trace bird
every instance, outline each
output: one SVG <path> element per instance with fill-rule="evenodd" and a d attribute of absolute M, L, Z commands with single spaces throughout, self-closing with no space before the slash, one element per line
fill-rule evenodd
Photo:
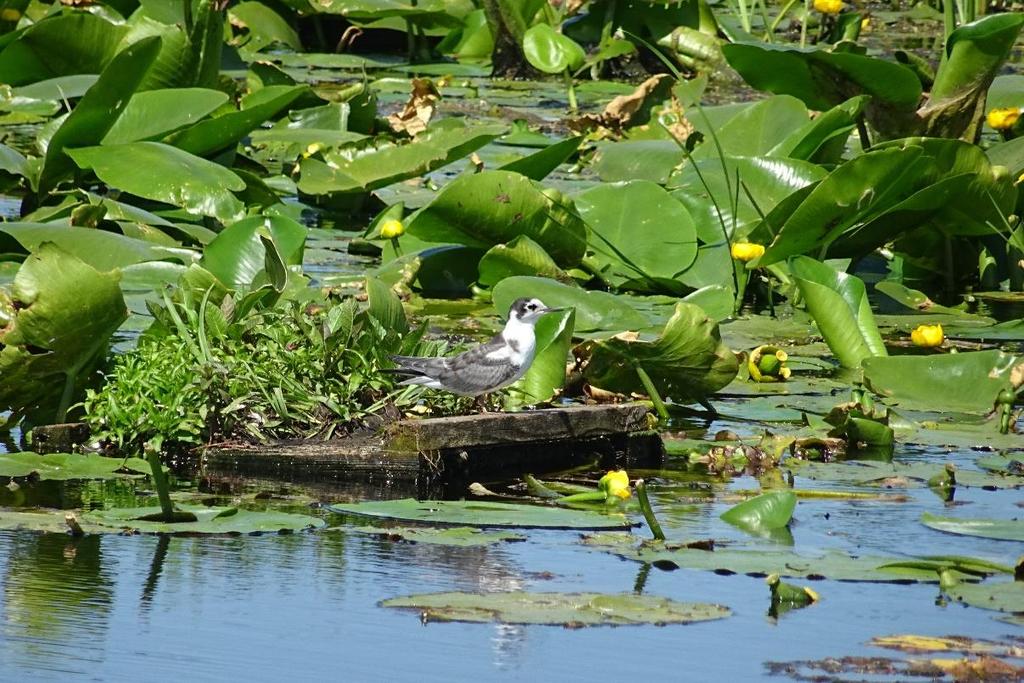
<path fill-rule="evenodd" d="M 393 355 L 390 359 L 398 366 L 387 371 L 410 376 L 399 385 L 420 385 L 464 396 L 474 396 L 484 407 L 487 394 L 510 385 L 522 378 L 532 364 L 536 350 L 535 325 L 543 315 L 565 309 L 548 307 L 538 298 L 520 298 L 512 303 L 504 329 L 490 340 L 455 356 L 445 357 L 424 357 Z"/>

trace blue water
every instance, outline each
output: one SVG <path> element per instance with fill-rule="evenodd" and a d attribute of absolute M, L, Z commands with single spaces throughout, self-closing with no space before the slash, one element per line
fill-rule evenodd
<path fill-rule="evenodd" d="M 107 535 L 73 539 L 63 535 L 0 531 L 0 681 L 99 680 L 330 680 L 449 681 L 454 679 L 537 680 L 666 676 L 673 680 L 751 680 L 766 676 L 764 662 L 852 655 L 891 656 L 895 654 L 865 645 L 872 636 L 899 633 L 958 634 L 991 639 L 1021 631 L 995 619 L 997 612 L 936 603 L 938 586 L 813 582 L 823 601 L 773 620 L 766 616 L 769 592 L 762 579 L 688 570 L 649 570 L 643 593 L 728 605 L 735 614 L 726 620 L 681 626 L 568 629 L 559 627 L 421 623 L 417 614 L 378 607 L 380 600 L 405 594 L 452 590 L 489 592 L 511 590 L 630 592 L 645 573 L 642 565 L 583 547 L 576 532 L 528 531 L 526 542 L 467 549 L 395 542 L 354 532 L 347 523 L 361 520 L 330 515 L 329 522 L 342 527 L 316 533 L 228 538 L 167 538 Z M 967 553 L 1012 564 L 1024 550 L 1024 544 L 953 536 L 930 530 L 916 523 L 921 512 L 973 516 L 1012 516 L 1023 496 L 1017 491 L 960 490 L 957 505 L 949 508 L 926 489 L 914 489 L 909 502 L 800 501 L 792 533 L 799 552 L 833 547 L 873 554 Z M 746 536 L 717 519 L 725 503 L 700 504 L 685 514 L 672 506 L 666 481 L 656 500 L 671 539 L 713 538 L 756 547 L 771 543 Z M 731 486 L 749 489 L 755 482 L 745 477 Z"/>

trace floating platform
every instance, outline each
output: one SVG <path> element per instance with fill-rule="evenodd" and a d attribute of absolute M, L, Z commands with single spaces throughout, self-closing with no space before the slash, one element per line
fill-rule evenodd
<path fill-rule="evenodd" d="M 380 485 L 415 486 L 420 492 L 458 486 L 474 481 L 489 481 L 518 477 L 525 473 L 539 474 L 592 463 L 600 467 L 629 466 L 658 467 L 665 454 L 659 435 L 649 428 L 647 405 L 633 403 L 620 405 L 574 406 L 509 413 L 489 413 L 455 417 L 401 420 L 387 425 L 376 434 L 317 441 L 289 441 L 256 446 L 208 447 L 202 454 L 201 468 L 204 475 L 254 477 L 305 481 L 354 480 Z"/>

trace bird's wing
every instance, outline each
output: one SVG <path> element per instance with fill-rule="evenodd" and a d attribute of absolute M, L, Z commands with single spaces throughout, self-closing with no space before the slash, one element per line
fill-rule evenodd
<path fill-rule="evenodd" d="M 463 353 L 446 359 L 444 371 L 436 376 L 452 392 L 470 395 L 481 394 L 506 385 L 518 377 L 521 366 L 510 364 L 503 338 L 498 335 L 490 341 Z"/>

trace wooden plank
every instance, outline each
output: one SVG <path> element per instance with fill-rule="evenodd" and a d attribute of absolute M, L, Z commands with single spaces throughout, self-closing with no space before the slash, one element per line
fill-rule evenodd
<path fill-rule="evenodd" d="M 384 430 L 385 448 L 390 451 L 404 451 L 427 452 L 451 448 L 474 448 L 497 445 L 589 439 L 648 430 L 646 405 L 641 404 L 576 406 L 510 413 L 486 413 L 474 415 L 416 420 L 404 420 L 387 425 Z"/>
<path fill-rule="evenodd" d="M 32 450 L 39 453 L 71 453 L 88 440 L 90 433 L 88 425 L 83 422 L 38 425 L 32 429 Z"/>
<path fill-rule="evenodd" d="M 648 428 L 646 405 L 640 404 L 577 406 L 511 413 L 490 413 L 457 417 L 399 421 L 384 427 L 379 435 L 321 441 L 302 441 L 255 446 L 207 448 L 203 456 L 204 472 L 233 472 L 241 475 L 278 477 L 309 480 L 352 480 L 414 483 L 419 488 L 433 488 L 440 484 L 457 487 L 468 481 L 511 478 L 527 472 L 540 474 L 592 461 L 602 467 L 638 465 L 657 466 L 663 457 L 663 446 L 659 436 Z"/>

